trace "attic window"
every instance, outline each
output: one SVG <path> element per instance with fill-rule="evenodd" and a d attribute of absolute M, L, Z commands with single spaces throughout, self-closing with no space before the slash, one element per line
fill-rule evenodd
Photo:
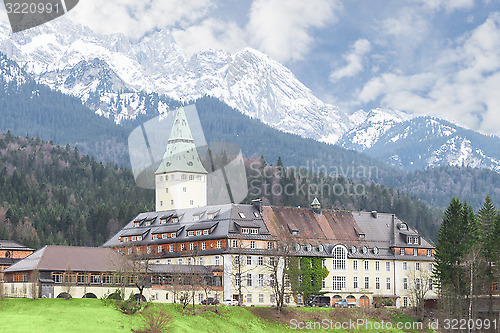
<path fill-rule="evenodd" d="M 172 223 L 178 223 L 179 222 L 179 218 L 177 217 L 173 217 L 172 219 Z"/>
<path fill-rule="evenodd" d="M 194 231 L 188 231 L 188 236 L 194 236 Z"/>
<path fill-rule="evenodd" d="M 141 222 L 139 221 L 135 221 L 134 223 L 134 227 L 139 227 Z"/>
<path fill-rule="evenodd" d="M 215 217 L 215 213 L 208 213 L 207 215 L 207 219 L 213 219 Z"/>
<path fill-rule="evenodd" d="M 160 224 L 166 224 L 167 223 L 167 219 L 166 218 L 162 218 L 161 220 L 160 218 Z"/>
<path fill-rule="evenodd" d="M 254 212 L 253 211 L 254 217 L 259 218 L 260 216 L 258 212 Z"/>
<path fill-rule="evenodd" d="M 150 226 L 151 224 L 151 220 L 145 221 L 145 225 L 144 223 L 145 226 Z"/>
<path fill-rule="evenodd" d="M 196 221 L 200 220 L 200 215 L 193 215 L 193 220 Z"/>
<path fill-rule="evenodd" d="M 203 230 L 203 235 L 208 235 L 209 234 L 209 230 L 208 229 L 204 229 L 206 230 Z"/>
<path fill-rule="evenodd" d="M 406 224 L 407 223 L 401 223 L 400 228 L 400 230 L 408 230 L 408 228 Z"/>
<path fill-rule="evenodd" d="M 253 234 L 258 234 L 258 229 L 256 228 L 250 228 L 250 233 Z"/>
<path fill-rule="evenodd" d="M 244 234 L 248 234 L 250 233 L 250 229 L 248 228 L 241 228 L 241 233 Z"/>
<path fill-rule="evenodd" d="M 240 218 L 244 218 L 242 219 L 246 218 L 245 214 L 241 212 L 239 214 Z"/>
<path fill-rule="evenodd" d="M 297 230 L 291 230 L 292 235 L 298 235 L 299 233 L 299 231 Z"/>
<path fill-rule="evenodd" d="M 365 239 L 365 234 L 360 234 L 358 235 L 360 239 Z"/>

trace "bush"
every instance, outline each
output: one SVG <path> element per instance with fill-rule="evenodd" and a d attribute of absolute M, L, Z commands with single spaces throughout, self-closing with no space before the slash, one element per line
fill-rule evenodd
<path fill-rule="evenodd" d="M 123 313 L 128 314 L 133 314 L 140 311 L 143 308 L 141 304 L 132 299 L 127 299 L 129 300 L 116 300 L 115 303 L 115 307 L 120 311 Z"/>
<path fill-rule="evenodd" d="M 161 333 L 170 331 L 172 329 L 171 325 L 172 319 L 169 315 L 167 315 L 164 308 L 157 308 L 155 309 L 151 309 L 142 313 L 141 312 L 141 317 L 143 325 L 140 329 L 136 330 L 132 330 L 133 332 L 138 333 Z"/>

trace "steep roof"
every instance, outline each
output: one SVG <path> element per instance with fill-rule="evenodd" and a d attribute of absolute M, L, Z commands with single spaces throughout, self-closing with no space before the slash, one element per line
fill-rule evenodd
<path fill-rule="evenodd" d="M 108 248 L 84 247 L 60 246 L 44 246 L 44 247 L 9 267 L 2 272 L 7 273 L 21 271 L 30 271 L 34 270 L 45 271 L 86 271 L 90 272 L 107 271 L 114 271 L 119 270 L 121 266 L 129 261 L 125 257 L 113 250 Z"/>
<path fill-rule="evenodd" d="M 169 138 L 167 143 L 166 150 L 161 163 L 155 173 L 158 174 L 170 172 L 179 171 L 206 174 L 207 172 L 201 163 L 191 131 L 185 113 L 184 109 L 181 105 L 177 110 Z"/>
<path fill-rule="evenodd" d="M 20 250 L 33 251 L 33 249 L 23 245 L 14 241 L 8 240 L 0 240 L 0 249 L 3 250 Z"/>

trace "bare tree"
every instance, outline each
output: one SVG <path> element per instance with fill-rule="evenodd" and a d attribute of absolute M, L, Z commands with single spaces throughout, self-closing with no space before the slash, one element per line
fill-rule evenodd
<path fill-rule="evenodd" d="M 288 278 L 289 262 L 291 255 L 291 246 L 284 242 L 278 242 L 272 251 L 269 256 L 269 261 L 266 265 L 270 274 L 270 284 L 275 298 L 276 308 L 279 314 L 284 305 L 285 295 L 290 292 L 290 284 Z"/>
<path fill-rule="evenodd" d="M 243 291 L 247 289 L 248 280 L 245 284 L 245 278 L 249 273 L 255 269 L 255 265 L 249 263 L 250 260 L 252 260 L 249 255 L 245 255 L 245 247 L 241 239 L 236 239 L 233 247 L 235 250 L 232 256 L 232 263 L 231 261 L 232 269 L 232 278 L 231 278 L 233 285 L 236 289 L 238 294 L 238 305 L 242 307 L 243 301 Z"/>
<path fill-rule="evenodd" d="M 40 290 L 40 280 L 39 282 L 40 275 L 39 270 L 33 270 L 30 275 L 31 291 L 32 295 L 32 299 L 35 299 L 39 298 Z"/>
<path fill-rule="evenodd" d="M 433 289 L 432 271 L 423 266 L 423 263 L 415 262 L 415 265 L 409 269 L 406 275 L 410 281 L 409 296 L 411 303 L 414 307 L 416 314 L 419 318 L 423 318 L 423 312 L 424 308 L 425 298 L 429 291 Z"/>

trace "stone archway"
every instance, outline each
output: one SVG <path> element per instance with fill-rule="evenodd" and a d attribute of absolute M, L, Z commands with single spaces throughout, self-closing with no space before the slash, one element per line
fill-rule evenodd
<path fill-rule="evenodd" d="M 370 305 L 370 301 L 368 297 L 364 295 L 360 297 L 359 304 L 360 307 L 369 307 Z"/>

